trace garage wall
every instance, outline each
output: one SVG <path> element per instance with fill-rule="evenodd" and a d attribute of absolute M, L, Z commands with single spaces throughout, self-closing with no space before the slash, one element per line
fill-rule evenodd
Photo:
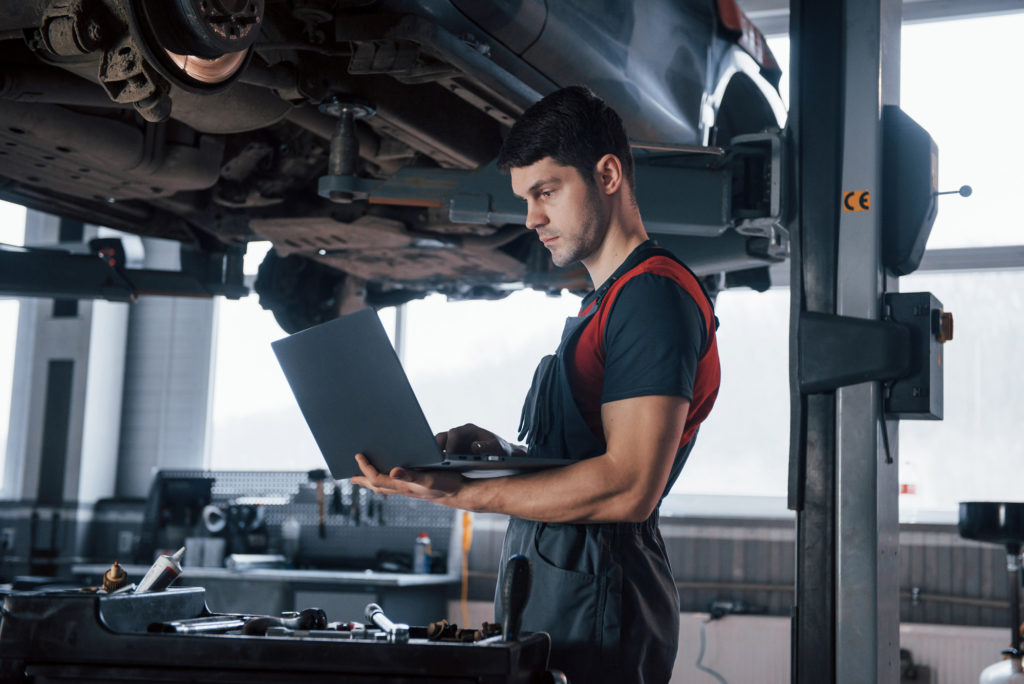
<path fill-rule="evenodd" d="M 728 682 L 756 682 L 760 684 L 790 684 L 790 622 L 788 618 L 738 615 L 705 623 L 705 651 L 700 664 L 717 672 Z M 991 628 L 968 628 L 932 625 L 902 624 L 900 630 L 901 648 L 908 649 L 915 664 L 929 670 L 932 677 L 918 680 L 935 684 L 962 684 L 976 681 L 984 668 L 1000 659 L 1000 652 L 1007 640 L 1006 630 Z M 681 617 L 678 653 L 670 684 L 693 684 L 716 681 L 713 676 L 695 667 L 701 646 L 701 626 L 708 619 L 705 613 L 683 613 Z M 469 605 L 469 625 L 493 620 L 492 603 L 474 600 Z M 453 600 L 449 605 L 449 620 L 461 625 L 464 621 L 459 603 Z"/>
<path fill-rule="evenodd" d="M 713 600 L 742 601 L 748 608 L 766 615 L 788 616 L 793 602 L 795 534 L 793 521 L 764 519 L 691 517 L 662 519 L 661 526 L 679 590 L 683 612 L 705 612 Z M 1008 590 L 1004 551 L 1001 547 L 960 539 L 955 525 L 901 525 L 899 560 L 900 566 L 901 622 L 1003 627 L 1007 622 Z M 472 600 L 492 601 L 505 523 L 503 516 L 474 515 L 473 545 L 470 555 L 470 596 Z"/>

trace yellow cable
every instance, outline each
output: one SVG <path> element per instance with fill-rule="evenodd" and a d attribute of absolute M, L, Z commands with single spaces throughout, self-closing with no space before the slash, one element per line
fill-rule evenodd
<path fill-rule="evenodd" d="M 468 596 L 469 574 L 469 553 L 472 542 L 472 515 L 469 511 L 464 511 L 462 517 L 462 576 L 461 599 L 460 603 L 463 622 L 463 626 L 469 628 Z"/>

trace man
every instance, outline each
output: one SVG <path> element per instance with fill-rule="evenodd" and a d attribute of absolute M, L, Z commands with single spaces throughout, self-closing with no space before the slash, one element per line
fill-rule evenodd
<path fill-rule="evenodd" d="M 694 276 L 680 262 L 648 240 L 634 197 L 633 159 L 620 117 L 586 88 L 572 87 L 552 93 L 526 111 L 511 130 L 498 159 L 499 168 L 510 171 L 512 189 L 527 205 L 526 228 L 535 231 L 558 267 L 582 261 L 596 289 L 584 299 L 580 315 L 568 320 L 558 352 L 542 360 L 524 406 L 520 436 L 531 456 L 577 458 L 572 465 L 503 478 L 467 479 L 455 473 L 417 472 L 396 468 L 388 474 L 378 473 L 362 455 L 355 456 L 364 475 L 352 481 L 378 492 L 412 496 L 463 510 L 510 514 L 500 568 L 515 553 L 531 559 L 533 571 L 532 593 L 523 617 L 523 630 L 548 632 L 552 639 L 551 667 L 562 669 L 572 683 L 615 682 L 668 682 L 676 655 L 679 620 L 678 596 L 658 526 L 658 505 L 675 481 L 691 449 L 698 426 L 712 408 L 720 379 L 712 304 Z M 442 448 L 461 453 L 510 453 L 522 449 L 473 424 L 437 435 Z"/>

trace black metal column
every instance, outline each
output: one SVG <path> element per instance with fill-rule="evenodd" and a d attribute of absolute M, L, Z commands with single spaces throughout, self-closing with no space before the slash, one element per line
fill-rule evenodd
<path fill-rule="evenodd" d="M 796 590 L 793 622 L 791 672 L 792 682 L 830 682 L 835 680 L 835 543 L 836 537 L 835 394 L 802 396 L 798 379 L 799 358 L 798 335 L 800 314 L 805 311 L 836 313 L 835 283 L 839 203 L 833 200 L 840 193 L 843 115 L 842 82 L 843 3 L 839 1 L 795 0 L 790 9 L 791 62 L 790 66 L 791 104 L 788 124 L 793 148 L 796 213 L 791 229 L 792 246 L 790 347 L 791 351 L 791 438 L 789 506 L 797 512 Z"/>
<path fill-rule="evenodd" d="M 800 315 L 809 312 L 877 319 L 885 279 L 880 263 L 881 150 L 880 105 L 892 102 L 898 90 L 899 0 L 795 0 L 791 5 L 791 105 L 789 128 L 793 160 L 791 308 L 791 437 L 789 504 L 797 513 L 796 599 L 793 614 L 792 681 L 807 684 L 826 682 L 889 682 L 898 670 L 893 664 L 898 658 L 898 589 L 894 589 L 896 536 L 895 467 L 883 461 L 878 445 L 881 404 L 878 383 L 867 383 L 816 394 L 800 393 Z M 870 191 L 872 210 L 850 215 L 840 209 L 843 191 Z"/>

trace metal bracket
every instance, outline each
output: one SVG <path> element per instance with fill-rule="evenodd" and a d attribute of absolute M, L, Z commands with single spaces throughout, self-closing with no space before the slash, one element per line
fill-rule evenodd
<path fill-rule="evenodd" d="M 889 387 L 885 402 L 885 410 L 888 418 L 931 420 L 941 420 L 943 416 L 943 386 L 942 345 L 952 338 L 952 315 L 942 311 L 942 303 L 929 292 L 914 293 L 886 293 L 884 301 L 888 317 L 894 322 L 907 328 L 910 334 L 909 341 L 911 353 L 912 367 Z"/>
<path fill-rule="evenodd" d="M 780 131 L 769 131 L 764 133 L 736 136 L 730 142 L 729 162 L 733 169 L 733 185 L 739 192 L 740 206 L 733 206 L 733 214 L 738 220 L 735 228 L 737 232 L 744 235 L 773 238 L 781 234 L 788 242 L 788 231 L 783 225 L 784 209 L 782 186 L 784 139 Z"/>
<path fill-rule="evenodd" d="M 0 295 L 70 299 L 101 299 L 120 302 L 133 302 L 141 295 L 187 296 L 209 297 L 222 295 L 230 299 L 237 299 L 249 293 L 243 283 L 242 252 L 211 253 L 182 250 L 181 258 L 182 270 L 177 272 L 156 270 L 124 268 L 124 250 L 119 240 L 99 239 L 90 242 L 90 254 L 77 254 L 58 249 L 20 248 L 0 245 Z"/>
<path fill-rule="evenodd" d="M 333 200 L 338 197 L 347 197 L 348 201 L 355 199 L 363 199 L 369 197 L 384 181 L 369 179 L 346 175 L 329 175 L 318 178 L 318 195 Z"/>
<path fill-rule="evenodd" d="M 874 320 L 804 311 L 800 314 L 798 335 L 801 352 L 798 361 L 799 386 L 802 394 L 817 394 L 864 382 L 879 381 L 890 383 L 884 407 L 888 417 L 894 419 L 941 419 L 943 399 L 942 366 L 942 344 L 952 337 L 952 318 L 941 310 L 942 305 L 930 292 L 918 293 L 888 293 L 884 300 L 887 316 L 886 320 Z"/>
<path fill-rule="evenodd" d="M 798 363 L 800 389 L 803 394 L 813 394 L 833 391 L 841 387 L 872 381 L 888 381 L 907 375 L 911 368 L 911 333 L 907 327 L 893 322 L 866 319 L 805 311 L 799 315 L 799 341 L 801 352 Z"/>

